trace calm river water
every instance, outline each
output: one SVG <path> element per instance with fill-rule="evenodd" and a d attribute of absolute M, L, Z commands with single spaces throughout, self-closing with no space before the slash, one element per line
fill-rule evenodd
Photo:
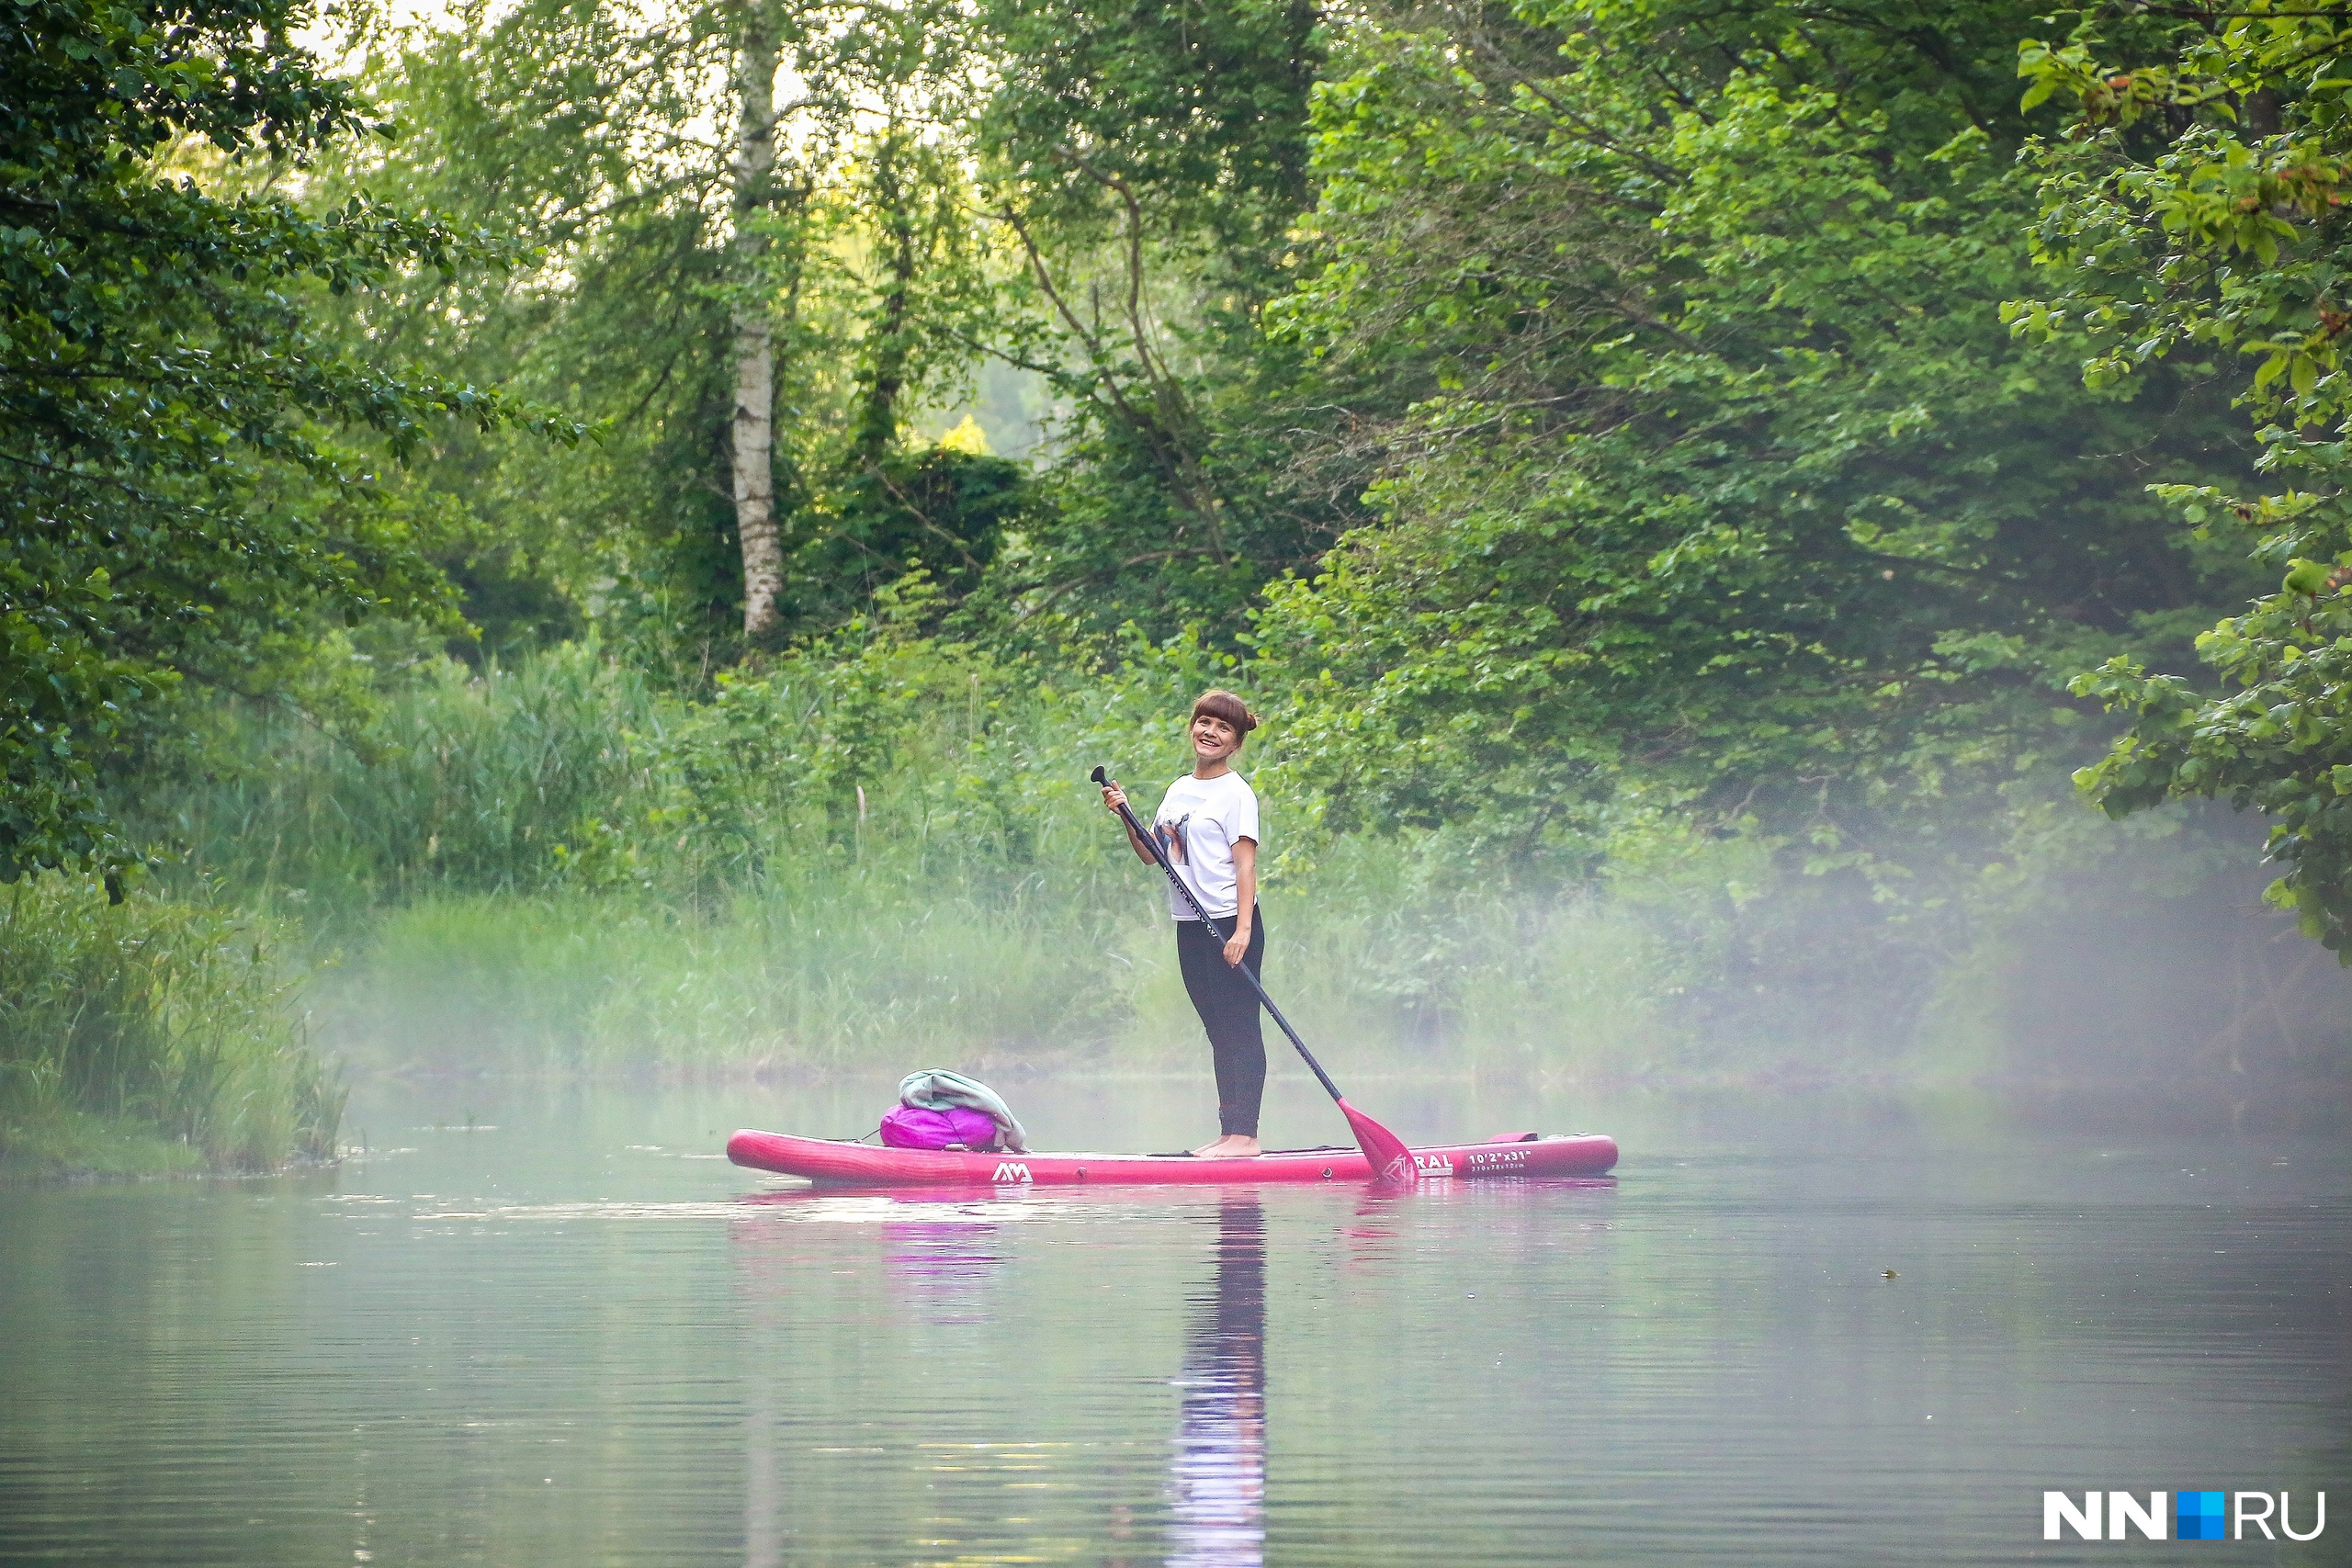
<path fill-rule="evenodd" d="M 0 1561 L 130 1565 L 1172 1563 L 1843 1563 L 2352 1561 L 2352 1168 L 2343 1140 L 2018 1118 L 1988 1106 L 1806 1109 L 1751 1100 L 1593 1102 L 1369 1081 L 1351 1090 L 1409 1135 L 1535 1127 L 1614 1132 L 1625 1156 L 1613 1182 L 1458 1184 L 1391 1200 L 1338 1188 L 1003 1192 L 951 1201 L 828 1194 L 736 1169 L 715 1156 L 735 1124 L 837 1134 L 870 1127 L 889 1086 L 819 1092 L 363 1088 L 345 1124 L 371 1151 L 333 1172 L 283 1180 L 0 1190 Z M 2330 1492 L 2339 1515 L 2312 1547 L 2042 1544 L 2043 1487 Z M 1139 1084 L 1094 1099 L 1023 1086 L 1015 1096 L 1043 1146 L 1177 1146 L 1193 1125 L 1133 1103 L 1200 1097 L 1193 1085 Z M 1330 1137 L 1338 1119 L 1294 1094 L 1270 1132 Z"/>

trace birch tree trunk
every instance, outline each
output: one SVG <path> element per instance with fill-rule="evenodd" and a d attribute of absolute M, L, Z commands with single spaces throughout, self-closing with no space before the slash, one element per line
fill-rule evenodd
<path fill-rule="evenodd" d="M 777 600 L 783 586 L 782 553 L 775 501 L 774 468 L 775 348 L 770 313 L 753 289 L 769 243 L 753 220 L 770 206 L 775 154 L 775 86 L 780 47 L 777 25 L 765 0 L 746 0 L 741 7 L 735 71 L 739 117 L 732 166 L 733 258 L 739 293 L 732 315 L 736 371 L 731 437 L 732 487 L 744 579 L 744 634 L 754 642 L 773 632 L 778 622 Z"/>

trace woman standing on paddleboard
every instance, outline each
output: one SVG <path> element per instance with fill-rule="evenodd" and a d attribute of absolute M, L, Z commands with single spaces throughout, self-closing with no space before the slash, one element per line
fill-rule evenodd
<path fill-rule="evenodd" d="M 1258 808 L 1255 794 L 1229 764 L 1258 721 L 1238 695 L 1213 689 L 1193 703 L 1190 728 L 1194 770 L 1172 783 L 1154 816 L 1150 831 L 1201 908 L 1229 933 L 1221 943 L 1170 888 L 1182 977 L 1211 1043 L 1219 1099 L 1220 1138 L 1193 1153 L 1206 1157 L 1252 1156 L 1261 1153 L 1257 1134 L 1267 1066 L 1257 993 L 1234 966 L 1245 964 L 1262 978 L 1264 928 L 1256 907 Z M 1106 804 L 1115 814 L 1127 798 L 1114 784 L 1103 790 Z M 1130 831 L 1130 846 L 1146 863 L 1155 863 L 1150 850 Z"/>

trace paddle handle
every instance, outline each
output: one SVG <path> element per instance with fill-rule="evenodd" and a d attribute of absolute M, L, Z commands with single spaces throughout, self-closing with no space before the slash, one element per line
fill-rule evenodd
<path fill-rule="evenodd" d="M 1175 871 L 1155 836 L 1144 829 L 1130 807 L 1124 803 L 1114 807 L 1136 840 L 1148 852 L 1183 901 L 1222 945 L 1227 933 L 1202 907 L 1189 886 Z M 1247 980 L 1261 1001 L 1330 1097 L 1337 1102 L 1343 1099 L 1336 1086 L 1246 963 L 1232 964 Z M 1115 787 L 1103 766 L 1097 765 L 1090 776 L 1099 786 Z"/>

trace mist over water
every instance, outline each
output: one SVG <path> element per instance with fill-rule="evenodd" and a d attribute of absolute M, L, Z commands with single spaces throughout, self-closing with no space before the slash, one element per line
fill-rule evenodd
<path fill-rule="evenodd" d="M 0 1560 L 127 1563 L 560 1562 L 1839 1562 L 2139 1560 L 2135 1548 L 2041 1545 L 2043 1486 L 2339 1488 L 2352 1443 L 2352 1162 L 2337 1137 L 2229 1130 L 2226 1115 L 1945 1100 L 1577 1096 L 1384 1077 L 1350 1092 L 1407 1134 L 1611 1131 L 1627 1150 L 1614 1181 L 1454 1183 L 1386 1201 L 1355 1190 L 837 1194 L 741 1171 L 712 1156 L 737 1123 L 846 1134 L 872 1123 L 888 1083 L 736 1089 L 365 1082 L 345 1125 L 369 1150 L 335 1171 L 284 1181 L 1 1191 Z M 1198 1083 L 1025 1086 L 1015 1101 L 1041 1144 L 1180 1147 L 1200 1119 Z M 1328 1106 L 1284 1076 L 1269 1112 L 1272 1140 L 1340 1137 Z"/>
<path fill-rule="evenodd" d="M 2318 1127 L 2352 1116 L 2352 974 L 2261 901 L 2262 873 L 2231 863 L 2182 873 L 2159 852 L 2075 873 L 1994 908 L 1888 912 L 1857 884 L 1784 874 L 1733 901 L 1718 883 L 1688 893 L 1608 886 L 1539 895 L 1484 890 L 1421 899 L 1328 867 L 1267 894 L 1267 986 L 1311 1041 L 1360 1075 L 1664 1089 L 1738 1087 L 1889 1094 L 1970 1088 L 2107 1096 Z M 920 1066 L 945 1066 L 1040 1087 L 1111 1073 L 1196 1074 L 1203 1048 L 1152 886 L 1093 896 L 1113 912 L 1095 924 L 1068 923 L 1070 904 L 1046 894 L 931 905 L 887 882 L 832 900 L 791 894 L 698 912 L 607 897 L 425 901 L 388 913 L 304 993 L 316 1040 L 362 1066 L 401 1073 L 718 1076 L 797 1084 L 845 1075 L 888 1081 Z M 2248 848 L 2218 837 L 2202 843 L 2208 862 Z"/>

